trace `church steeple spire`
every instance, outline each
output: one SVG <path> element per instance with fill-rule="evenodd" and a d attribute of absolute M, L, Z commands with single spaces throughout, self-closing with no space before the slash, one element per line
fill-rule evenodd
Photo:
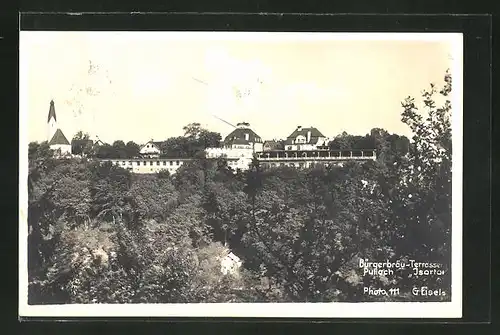
<path fill-rule="evenodd" d="M 50 122 L 51 118 L 53 117 L 55 121 L 57 121 L 56 116 L 54 104 L 54 102 L 52 99 L 50 102 L 50 106 L 48 116 L 47 122 Z"/>
<path fill-rule="evenodd" d="M 49 143 L 56 132 L 57 128 L 58 130 L 57 123 L 55 109 L 53 100 L 50 101 L 50 106 L 48 115 L 47 128 L 48 133 L 47 136 L 47 141 L 49 141 Z"/>

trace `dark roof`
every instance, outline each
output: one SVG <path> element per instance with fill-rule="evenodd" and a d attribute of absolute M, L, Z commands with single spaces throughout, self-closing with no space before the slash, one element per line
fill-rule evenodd
<path fill-rule="evenodd" d="M 277 142 L 277 141 L 272 140 L 270 141 L 265 141 L 263 145 L 266 146 L 270 147 L 272 149 L 279 149 L 283 147 L 281 142 Z"/>
<path fill-rule="evenodd" d="M 54 102 L 53 100 L 52 100 L 51 99 L 50 104 L 48 116 L 47 122 L 49 122 L 52 116 L 57 122 L 55 111 Z"/>
<path fill-rule="evenodd" d="M 226 144 L 236 144 L 249 145 L 250 143 L 250 142 L 244 139 L 243 139 L 238 138 L 234 139 L 230 141 L 226 142 Z"/>
<path fill-rule="evenodd" d="M 286 141 L 285 144 L 293 144 L 293 140 L 295 140 L 297 136 L 301 135 L 307 138 L 307 135 L 310 130 L 311 134 L 311 137 L 309 142 L 305 142 L 308 144 L 313 144 L 317 143 L 319 137 L 324 137 L 324 136 L 318 129 L 314 127 L 309 127 L 311 128 L 297 128 L 292 134 L 288 136 Z"/>
<path fill-rule="evenodd" d="M 94 143 L 93 140 L 89 139 L 81 139 L 75 140 L 77 139 L 72 139 L 71 143 L 80 144 L 85 144 L 90 143 L 92 145 Z"/>
<path fill-rule="evenodd" d="M 236 139 L 244 140 L 246 141 L 245 134 L 248 134 L 248 140 L 247 142 L 260 143 L 262 142 L 261 138 L 254 131 L 249 128 L 245 127 L 241 127 L 234 130 L 228 135 L 226 137 L 223 141 L 227 144 L 234 143 L 232 142 Z"/>
<path fill-rule="evenodd" d="M 153 140 L 149 141 L 140 147 L 140 149 L 144 148 L 147 144 L 152 144 L 157 147 L 156 148 L 160 150 L 162 148 L 160 147 L 163 142 L 161 141 L 151 141 Z"/>
<path fill-rule="evenodd" d="M 48 144 L 51 145 L 70 145 L 69 141 L 67 139 L 63 133 L 60 129 L 57 129 L 52 138 L 49 142 Z"/>

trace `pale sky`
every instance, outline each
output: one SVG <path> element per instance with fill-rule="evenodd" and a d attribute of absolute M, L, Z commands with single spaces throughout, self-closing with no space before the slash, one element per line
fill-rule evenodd
<path fill-rule="evenodd" d="M 326 136 L 332 137 L 342 132 L 363 135 L 375 127 L 385 128 L 390 132 L 408 135 L 408 128 L 400 121 L 401 103 L 408 95 L 419 97 L 420 92 L 432 82 L 442 85 L 445 70 L 452 67 L 453 43 L 442 38 L 422 39 L 371 39 L 365 35 L 350 40 L 343 34 L 314 34 L 313 38 L 306 34 L 247 33 L 131 32 L 21 32 L 20 41 L 20 96 L 28 114 L 28 141 L 44 141 L 47 136 L 47 118 L 50 100 L 54 99 L 58 125 L 69 140 L 79 129 L 110 143 L 117 139 L 142 143 L 150 139 L 161 140 L 182 134 L 182 127 L 191 122 L 198 122 L 225 137 L 232 128 L 211 115 L 217 116 L 233 124 L 243 121 L 249 122 L 253 130 L 264 139 L 285 138 L 299 125 L 304 127 L 315 126 Z M 250 91 L 250 95 L 238 99 L 236 90 Z"/>

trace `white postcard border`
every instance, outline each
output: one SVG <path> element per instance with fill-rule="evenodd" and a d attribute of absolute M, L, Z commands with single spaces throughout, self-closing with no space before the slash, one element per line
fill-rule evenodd
<path fill-rule="evenodd" d="M 19 260 L 19 316 L 24 317 L 151 317 L 258 317 L 269 318 L 273 317 L 302 318 L 460 318 L 462 314 L 462 180 L 463 144 L 463 36 L 459 33 L 331 33 L 201 32 L 114 32 L 118 38 L 164 38 L 165 34 L 174 39 L 206 38 L 215 40 L 223 39 L 283 41 L 289 39 L 328 40 L 328 39 L 365 41 L 372 40 L 394 40 L 451 41 L 453 45 L 453 63 L 451 68 L 453 81 L 452 102 L 452 136 L 453 140 L 452 175 L 452 302 L 378 302 L 348 303 L 249 303 L 191 304 L 114 304 L 28 305 L 27 238 L 28 234 L 27 215 L 28 194 L 27 189 L 28 163 L 28 106 L 26 80 L 28 71 L 23 40 L 28 35 L 40 32 L 22 32 L 20 33 L 19 72 L 19 132 Z M 99 36 L 102 32 L 91 32 Z"/>

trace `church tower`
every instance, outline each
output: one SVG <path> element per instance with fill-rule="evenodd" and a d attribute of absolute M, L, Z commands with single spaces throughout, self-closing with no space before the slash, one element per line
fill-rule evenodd
<path fill-rule="evenodd" d="M 57 129 L 57 122 L 54 104 L 54 100 L 51 100 L 50 105 L 48 116 L 47 124 L 47 128 L 48 134 L 47 141 L 49 141 L 50 142 L 55 133 Z"/>

